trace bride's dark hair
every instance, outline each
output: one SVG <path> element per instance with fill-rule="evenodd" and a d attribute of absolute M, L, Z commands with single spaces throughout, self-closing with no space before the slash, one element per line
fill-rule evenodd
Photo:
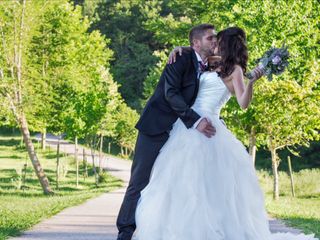
<path fill-rule="evenodd" d="M 218 42 L 218 52 L 221 57 L 220 70 L 219 76 L 223 78 L 229 76 L 234 71 L 235 65 L 240 65 L 244 73 L 246 72 L 248 57 L 246 42 L 246 35 L 244 31 L 240 28 L 236 27 L 230 27 L 226 29 L 219 32 L 217 36 Z"/>

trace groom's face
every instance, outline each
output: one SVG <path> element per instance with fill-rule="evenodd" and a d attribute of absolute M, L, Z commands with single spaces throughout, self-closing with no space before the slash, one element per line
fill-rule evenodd
<path fill-rule="evenodd" d="M 202 38 L 197 41 L 197 46 L 198 44 L 199 49 L 204 55 L 209 56 L 214 55 L 214 49 L 216 48 L 217 42 L 216 32 L 214 30 L 210 29 L 208 29 L 202 37 Z"/>

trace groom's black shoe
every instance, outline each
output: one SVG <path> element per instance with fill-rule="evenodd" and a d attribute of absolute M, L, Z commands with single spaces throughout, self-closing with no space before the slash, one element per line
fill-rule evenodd
<path fill-rule="evenodd" d="M 132 235 L 134 234 L 123 232 L 122 232 L 118 235 L 117 240 L 131 240 L 132 239 Z"/>

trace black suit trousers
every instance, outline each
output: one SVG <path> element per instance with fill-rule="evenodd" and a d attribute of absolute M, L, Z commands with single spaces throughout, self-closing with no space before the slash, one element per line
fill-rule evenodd
<path fill-rule="evenodd" d="M 135 219 L 135 213 L 138 201 L 140 197 L 140 193 L 145 187 L 148 184 L 152 168 L 160 150 L 167 140 L 169 136 L 168 132 L 152 136 L 143 134 L 144 133 L 139 132 L 135 148 L 135 153 L 131 170 L 131 175 L 128 187 L 125 194 L 120 210 L 117 220 L 117 225 L 119 232 L 117 240 L 130 240 L 136 228 Z"/>

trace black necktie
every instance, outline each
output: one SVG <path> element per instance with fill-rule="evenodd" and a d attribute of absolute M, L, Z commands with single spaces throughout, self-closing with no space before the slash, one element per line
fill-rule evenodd
<path fill-rule="evenodd" d="M 200 77 L 205 70 L 206 70 L 206 66 L 205 65 L 202 61 L 198 61 L 199 65 L 199 68 L 197 74 L 197 78 L 200 79 Z"/>

